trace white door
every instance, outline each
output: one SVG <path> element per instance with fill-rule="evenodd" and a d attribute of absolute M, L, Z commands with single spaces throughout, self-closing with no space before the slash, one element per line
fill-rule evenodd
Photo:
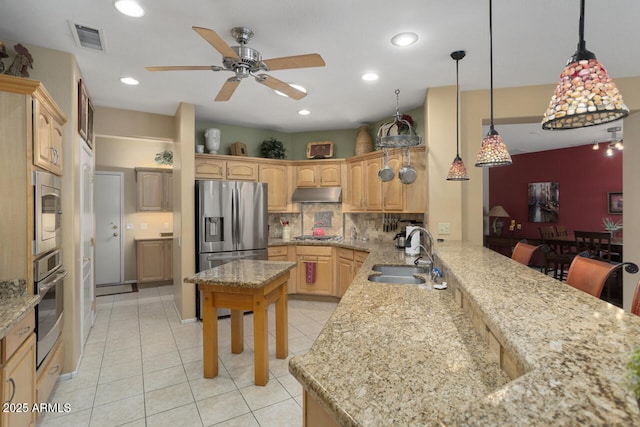
<path fill-rule="evenodd" d="M 80 261 L 81 293 L 81 308 L 82 318 L 81 322 L 82 348 L 87 339 L 95 318 L 94 291 L 94 215 L 93 185 L 94 177 L 94 165 L 93 154 L 87 145 L 81 141 L 80 148 L 80 163 L 81 169 L 80 192 L 80 204 L 81 208 L 80 217 L 81 263 Z"/>
<path fill-rule="evenodd" d="M 124 282 L 124 260 L 122 227 L 124 214 L 123 210 L 124 176 L 123 172 L 115 172 L 97 171 L 95 180 L 96 218 L 96 285 L 117 285 Z"/>

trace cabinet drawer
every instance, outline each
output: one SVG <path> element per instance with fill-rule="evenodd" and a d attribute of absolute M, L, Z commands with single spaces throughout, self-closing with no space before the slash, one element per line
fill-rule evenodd
<path fill-rule="evenodd" d="M 273 247 L 268 247 L 268 255 L 269 257 L 276 256 L 285 256 L 288 254 L 288 250 L 287 246 L 271 246 Z"/>
<path fill-rule="evenodd" d="M 5 363 L 11 356 L 35 329 L 35 315 L 33 309 L 31 312 L 14 327 L 2 340 L 2 363 Z"/>
<path fill-rule="evenodd" d="M 332 247 L 328 246 L 296 246 L 296 255 L 322 256 L 331 256 L 332 252 Z"/>
<path fill-rule="evenodd" d="M 64 349 L 62 341 L 60 339 L 57 345 L 47 358 L 38 371 L 38 375 L 36 387 L 36 402 L 47 402 L 50 394 L 59 376 L 62 372 L 64 360 Z"/>
<path fill-rule="evenodd" d="M 360 262 L 362 262 L 361 263 L 365 261 L 369 254 L 368 252 L 356 251 L 355 250 L 354 257 L 355 261 Z"/>
<path fill-rule="evenodd" d="M 337 251 L 338 257 L 344 259 L 353 260 L 354 255 L 354 251 L 350 249 L 340 248 L 338 248 Z"/>

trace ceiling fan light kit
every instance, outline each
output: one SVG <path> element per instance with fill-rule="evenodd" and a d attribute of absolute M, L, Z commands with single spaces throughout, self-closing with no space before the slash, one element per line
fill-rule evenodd
<path fill-rule="evenodd" d="M 494 167 L 512 165 L 511 157 L 501 137 L 494 127 L 494 118 L 493 114 L 494 110 L 493 87 L 493 59 L 492 26 L 492 0 L 489 0 L 489 23 L 490 45 L 490 129 L 488 133 L 482 141 L 481 148 L 477 155 L 475 167 Z"/>
<path fill-rule="evenodd" d="M 463 161 L 459 154 L 459 69 L 458 71 L 459 61 L 466 56 L 466 52 L 462 50 L 451 52 L 451 58 L 456 61 L 456 155 L 447 175 L 446 180 L 453 181 L 464 181 L 469 180 L 468 173 Z"/>
<path fill-rule="evenodd" d="M 585 0 L 580 1 L 579 38 L 577 50 L 567 63 L 560 76 L 560 80 L 542 120 L 542 129 L 553 130 L 571 129 L 607 123 L 626 117 L 629 113 L 629 109 L 624 103 L 616 86 L 605 69 L 593 53 L 587 50 L 584 38 L 584 18 Z"/>
<path fill-rule="evenodd" d="M 229 46 L 215 31 L 205 28 L 193 26 L 193 29 L 219 52 L 223 57 L 221 66 L 212 65 L 208 66 L 163 66 L 145 67 L 149 71 L 178 71 L 191 70 L 230 71 L 235 74 L 225 82 L 215 98 L 217 102 L 229 100 L 242 80 L 248 77 L 252 77 L 258 82 L 290 98 L 297 100 L 304 98 L 308 93 L 269 75 L 260 73 L 270 71 L 286 69 L 317 67 L 325 66 L 325 62 L 319 54 L 308 54 L 263 60 L 259 51 L 246 45 L 253 38 L 254 34 L 248 27 L 235 27 L 231 29 L 231 34 L 239 46 Z"/>

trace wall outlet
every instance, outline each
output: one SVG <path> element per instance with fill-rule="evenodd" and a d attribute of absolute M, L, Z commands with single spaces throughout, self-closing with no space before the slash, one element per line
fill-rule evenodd
<path fill-rule="evenodd" d="M 146 230 L 148 228 L 147 223 L 140 223 L 140 225 L 139 226 L 141 230 Z"/>
<path fill-rule="evenodd" d="M 438 223 L 438 234 L 443 235 L 449 235 L 451 232 L 451 228 L 450 223 Z"/>
<path fill-rule="evenodd" d="M 168 222 L 164 222 L 163 224 L 163 228 L 166 230 L 169 229 L 169 224 Z"/>
<path fill-rule="evenodd" d="M 134 226 L 133 228 L 133 224 L 126 224 L 126 230 L 133 230 Z"/>

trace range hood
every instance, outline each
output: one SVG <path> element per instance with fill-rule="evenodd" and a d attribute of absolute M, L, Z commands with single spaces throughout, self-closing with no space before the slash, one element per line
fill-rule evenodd
<path fill-rule="evenodd" d="M 322 187 L 318 188 L 304 187 L 298 187 L 294 192 L 292 196 L 292 201 L 299 203 L 341 203 L 342 187 Z"/>

